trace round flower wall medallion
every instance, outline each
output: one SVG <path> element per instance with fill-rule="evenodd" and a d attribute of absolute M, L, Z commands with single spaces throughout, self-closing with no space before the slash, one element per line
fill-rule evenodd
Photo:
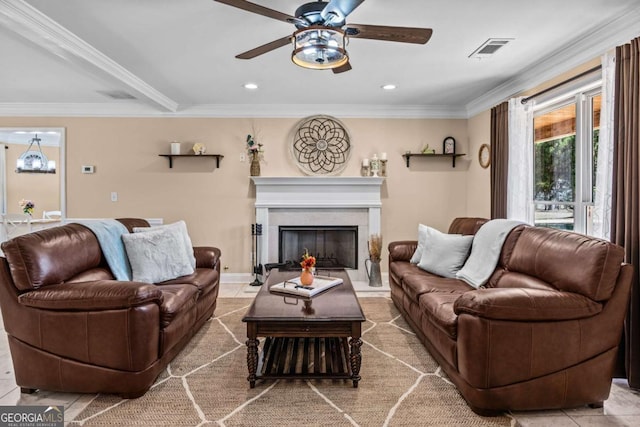
<path fill-rule="evenodd" d="M 312 116 L 302 120 L 296 127 L 291 148 L 292 155 L 297 165 L 306 175 L 334 175 L 339 173 L 346 167 L 351 150 L 350 136 L 342 123 L 333 117 L 327 116 Z"/>

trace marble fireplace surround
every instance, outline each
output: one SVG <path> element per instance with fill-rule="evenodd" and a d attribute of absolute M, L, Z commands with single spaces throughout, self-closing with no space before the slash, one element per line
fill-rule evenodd
<path fill-rule="evenodd" d="M 313 225 L 322 226 L 345 225 L 358 227 L 358 269 L 347 270 L 352 281 L 367 281 L 364 260 L 368 258 L 367 241 L 370 234 L 381 234 L 381 188 L 384 178 L 380 177 L 325 177 L 303 176 L 305 177 L 252 177 L 256 190 L 256 223 L 261 224 L 263 232 L 260 259 L 261 264 L 278 262 L 278 226 L 283 225 Z"/>

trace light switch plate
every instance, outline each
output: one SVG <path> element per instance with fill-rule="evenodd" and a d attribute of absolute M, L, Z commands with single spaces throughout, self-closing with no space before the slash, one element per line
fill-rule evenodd
<path fill-rule="evenodd" d="M 93 174 L 94 172 L 94 166 L 92 165 L 83 165 L 82 168 L 82 173 L 85 174 Z"/>

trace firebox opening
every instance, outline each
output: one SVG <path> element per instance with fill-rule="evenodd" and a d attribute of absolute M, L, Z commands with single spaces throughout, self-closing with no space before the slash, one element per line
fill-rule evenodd
<path fill-rule="evenodd" d="M 297 267 L 306 248 L 312 256 L 316 256 L 316 268 L 338 268 L 357 269 L 358 249 L 358 226 L 279 226 L 279 263 L 293 262 Z"/>

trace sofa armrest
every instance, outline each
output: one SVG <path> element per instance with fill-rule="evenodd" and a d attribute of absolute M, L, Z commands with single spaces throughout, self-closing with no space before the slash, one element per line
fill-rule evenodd
<path fill-rule="evenodd" d="M 44 287 L 21 294 L 18 298 L 19 303 L 29 307 L 50 310 L 83 311 L 108 310 L 133 307 L 153 303 L 160 305 L 163 300 L 162 292 L 155 286 L 147 283 L 106 280 L 68 283 Z"/>
<path fill-rule="evenodd" d="M 194 247 L 194 253 L 196 260 L 196 268 L 208 268 L 215 269 L 219 267 L 218 265 L 221 254 L 220 248 L 212 247 Z"/>
<path fill-rule="evenodd" d="M 406 240 L 404 241 L 396 241 L 389 243 L 388 247 L 389 255 L 389 262 L 398 261 L 404 261 L 409 262 L 413 254 L 417 248 L 418 243 L 417 240 Z"/>
<path fill-rule="evenodd" d="M 456 314 L 467 314 L 488 319 L 520 321 L 561 321 L 587 318 L 596 315 L 602 311 L 603 305 L 582 295 L 563 291 L 522 288 L 489 288 L 466 292 L 454 302 L 454 310 Z"/>

